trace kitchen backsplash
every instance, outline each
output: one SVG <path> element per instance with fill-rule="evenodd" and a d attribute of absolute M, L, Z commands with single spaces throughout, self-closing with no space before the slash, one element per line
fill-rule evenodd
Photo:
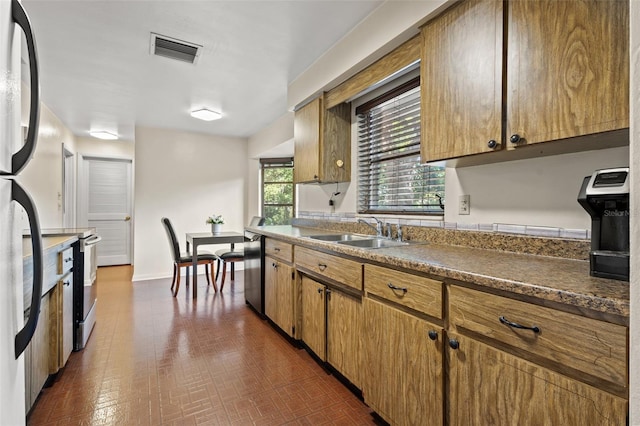
<path fill-rule="evenodd" d="M 428 241 L 437 243 L 537 255 L 583 260 L 587 260 L 590 249 L 590 230 L 570 229 L 497 223 L 493 224 L 473 224 L 444 222 L 435 220 L 385 218 L 380 216 L 380 219 L 392 224 L 394 238 L 398 222 L 403 227 L 403 238 L 410 240 Z M 359 217 L 371 222 L 371 216 L 363 215 L 358 216 L 354 213 L 334 213 L 299 211 L 293 225 L 321 228 L 344 232 L 371 233 L 372 229 L 358 222 Z"/>

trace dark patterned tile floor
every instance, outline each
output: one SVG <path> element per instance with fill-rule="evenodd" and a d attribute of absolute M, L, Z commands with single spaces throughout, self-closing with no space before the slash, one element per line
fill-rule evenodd
<path fill-rule="evenodd" d="M 237 273 L 235 282 L 227 282 L 223 294 L 207 289 L 205 279 L 199 279 L 198 298 L 193 300 L 183 286 L 176 299 L 171 296 L 169 279 L 131 283 L 131 267 L 122 266 L 98 269 L 98 293 L 97 322 L 86 349 L 74 353 L 52 386 L 44 389 L 28 419 L 28 425 L 340 425 L 365 425 L 376 424 L 369 408 L 337 380 L 314 361 L 306 351 L 296 348 L 246 306 L 244 300 L 242 273 Z"/>

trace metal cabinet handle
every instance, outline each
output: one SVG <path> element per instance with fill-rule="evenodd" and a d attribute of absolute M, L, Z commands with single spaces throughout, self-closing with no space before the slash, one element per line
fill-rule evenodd
<path fill-rule="evenodd" d="M 455 339 L 450 339 L 449 341 L 449 345 L 451 349 L 456 350 L 459 348 L 459 341 Z"/>
<path fill-rule="evenodd" d="M 509 321 L 503 316 L 499 316 L 499 321 L 503 324 L 504 324 L 513 328 L 528 330 L 532 330 L 535 334 L 540 332 L 540 328 L 536 326 L 530 326 L 532 327 L 522 325 L 514 322 Z"/>
<path fill-rule="evenodd" d="M 66 281 L 65 282 L 64 280 L 63 285 L 68 286 L 70 285 L 70 281 L 68 280 Z"/>
<path fill-rule="evenodd" d="M 437 340 L 438 336 L 438 333 L 434 330 L 429 330 L 428 333 L 428 337 L 432 340 L 434 341 Z"/>
<path fill-rule="evenodd" d="M 391 282 L 387 284 L 389 285 L 388 286 L 391 290 L 396 291 L 396 290 L 401 291 L 405 294 L 409 291 L 408 290 L 406 287 L 400 287 L 394 286 Z"/>
<path fill-rule="evenodd" d="M 12 17 L 16 24 L 21 27 L 25 35 L 28 53 L 30 70 L 30 106 L 28 130 L 25 143 L 20 150 L 12 155 L 11 175 L 16 175 L 23 169 L 30 160 L 35 152 L 36 147 L 39 123 L 40 105 L 39 67 L 36 43 L 28 16 L 26 12 L 18 0 L 12 0 Z M 5 172 L 0 172 L 0 174 L 10 174 Z"/>
<path fill-rule="evenodd" d="M 317 291 L 320 295 L 321 294 L 323 293 L 323 288 L 318 288 Z"/>
<path fill-rule="evenodd" d="M 72 262 L 73 260 L 72 256 L 71 258 L 65 258 L 64 261 L 65 263 Z"/>
<path fill-rule="evenodd" d="M 278 264 L 274 262 L 273 264 L 272 262 L 272 267 L 276 269 L 278 268 Z"/>
<path fill-rule="evenodd" d="M 12 200 L 18 202 L 25 210 L 28 217 L 31 235 L 32 252 L 33 262 L 33 278 L 31 304 L 28 318 L 24 326 L 18 333 L 15 338 L 15 358 L 17 359 L 24 351 L 31 340 L 36 329 L 40 310 L 42 293 L 43 279 L 43 254 L 42 239 L 38 215 L 35 205 L 30 197 L 16 181 L 12 179 Z"/>
<path fill-rule="evenodd" d="M 277 247 L 275 248 L 274 249 L 275 252 L 280 252 L 281 250 L 281 249 Z"/>
<path fill-rule="evenodd" d="M 318 268 L 322 271 L 323 271 L 328 267 L 326 266 L 328 265 L 324 264 L 319 263 L 318 266 Z"/>

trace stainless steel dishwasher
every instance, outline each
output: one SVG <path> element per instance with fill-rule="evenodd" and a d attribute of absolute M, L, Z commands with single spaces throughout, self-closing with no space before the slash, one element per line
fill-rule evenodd
<path fill-rule="evenodd" d="M 245 230 L 244 257 L 244 273 L 245 301 L 250 306 L 262 317 L 264 317 L 264 248 L 265 240 L 264 236 Z"/>

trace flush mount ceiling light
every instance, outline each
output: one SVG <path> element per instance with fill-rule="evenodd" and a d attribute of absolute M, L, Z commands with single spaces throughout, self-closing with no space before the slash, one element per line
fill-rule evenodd
<path fill-rule="evenodd" d="M 191 111 L 191 115 L 192 117 L 207 121 L 211 121 L 219 119 L 223 116 L 222 115 L 221 113 L 209 110 L 209 109 L 204 108 L 197 110 Z"/>
<path fill-rule="evenodd" d="M 105 140 L 116 140 L 118 139 L 118 135 L 110 132 L 104 131 L 90 131 L 89 134 L 93 137 Z"/>

